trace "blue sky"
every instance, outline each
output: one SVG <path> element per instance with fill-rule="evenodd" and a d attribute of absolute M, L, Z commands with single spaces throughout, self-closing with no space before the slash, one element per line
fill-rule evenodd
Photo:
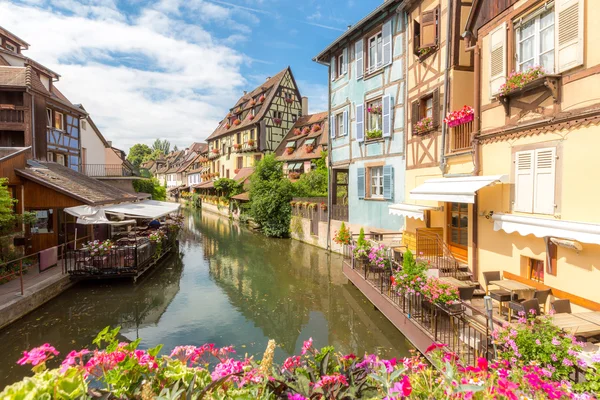
<path fill-rule="evenodd" d="M 380 4 L 382 0 L 159 0 L 152 1 L 131 0 L 0 0 L 0 25 L 32 44 L 27 55 L 62 75 L 57 87 L 73 102 L 83 104 L 105 136 L 117 146 L 126 150 L 137 141 L 149 144 L 157 137 L 165 138 L 182 148 L 209 135 L 243 91 L 253 89 L 267 77 L 290 65 L 303 95 L 309 97 L 311 112 L 324 111 L 327 105 L 327 69 L 311 59 L 344 31 Z"/>

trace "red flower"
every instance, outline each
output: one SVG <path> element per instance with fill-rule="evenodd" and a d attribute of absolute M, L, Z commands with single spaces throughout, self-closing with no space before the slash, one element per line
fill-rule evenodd
<path fill-rule="evenodd" d="M 435 342 L 427 348 L 425 352 L 427 354 L 438 349 L 441 349 L 448 346 L 446 344 L 438 343 Z"/>

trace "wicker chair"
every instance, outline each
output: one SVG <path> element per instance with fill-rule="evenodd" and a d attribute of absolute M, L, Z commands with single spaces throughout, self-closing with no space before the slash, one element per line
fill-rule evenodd
<path fill-rule="evenodd" d="M 459 294 L 460 299 L 463 301 L 468 301 L 472 300 L 473 296 L 474 296 L 475 286 L 471 286 L 469 287 L 460 287 L 458 288 Z"/>
<path fill-rule="evenodd" d="M 489 286 L 491 281 L 496 281 L 501 280 L 501 276 L 500 271 L 489 271 L 487 272 L 483 272 L 483 275 L 486 287 L 486 293 L 494 300 L 499 301 L 499 311 L 501 315 L 502 313 L 503 303 L 510 302 L 513 298 L 510 291 L 500 289 L 496 290 L 489 290 Z"/>
<path fill-rule="evenodd" d="M 555 301 L 551 303 L 551 309 L 556 313 L 571 313 L 571 309 L 570 300 L 566 299 L 563 299 L 559 300 L 555 300 Z"/>
<path fill-rule="evenodd" d="M 548 289 L 544 290 L 536 290 L 533 297 L 539 301 L 539 306 L 545 314 L 546 312 L 546 303 L 549 296 L 551 292 L 551 289 Z"/>
<path fill-rule="evenodd" d="M 522 313 L 524 315 L 529 315 L 530 310 L 535 310 L 535 315 L 538 316 L 540 315 L 540 305 L 538 300 L 539 299 L 535 298 L 533 299 L 519 302 L 514 300 L 509 302 L 509 308 L 515 312 L 513 315 L 514 317 L 516 315 L 520 317 L 519 313 Z"/>

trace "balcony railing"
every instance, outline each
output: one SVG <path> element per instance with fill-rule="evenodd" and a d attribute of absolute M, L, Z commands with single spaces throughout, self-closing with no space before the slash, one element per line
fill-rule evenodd
<path fill-rule="evenodd" d="M 25 119 L 25 108 L 16 106 L 7 108 L 4 106 L 0 106 L 0 123 L 23 123 Z"/>
<path fill-rule="evenodd" d="M 131 170 L 122 164 L 84 164 L 82 167 L 83 173 L 91 177 L 130 177 L 137 176 L 136 172 Z"/>
<path fill-rule="evenodd" d="M 455 152 L 467 150 L 471 148 L 471 137 L 473 130 L 473 122 L 471 122 L 459 125 L 452 128 L 451 129 L 449 152 Z"/>

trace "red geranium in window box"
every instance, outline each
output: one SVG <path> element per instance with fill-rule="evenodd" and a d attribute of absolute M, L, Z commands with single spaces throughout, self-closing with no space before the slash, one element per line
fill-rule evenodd
<path fill-rule="evenodd" d="M 251 121 L 256 117 L 252 114 L 249 114 L 247 118 L 247 119 Z"/>
<path fill-rule="evenodd" d="M 259 99 L 260 104 L 261 103 L 265 101 L 265 96 L 263 95 L 261 95 Z"/>
<path fill-rule="evenodd" d="M 297 136 L 302 134 L 302 132 L 299 128 L 295 128 L 293 131 L 294 135 L 296 135 Z"/>
<path fill-rule="evenodd" d="M 308 134 L 310 132 L 310 128 L 307 126 L 305 126 L 302 131 L 303 134 Z"/>
<path fill-rule="evenodd" d="M 307 145 L 306 144 L 305 149 L 307 153 L 311 153 L 314 149 L 314 145 Z"/>
<path fill-rule="evenodd" d="M 228 123 L 226 123 L 225 126 L 226 129 L 230 129 L 231 127 L 232 126 Z"/>
<path fill-rule="evenodd" d="M 236 150 L 240 150 L 242 147 L 242 145 L 240 144 L 235 143 L 237 144 L 233 144 L 233 148 Z"/>
<path fill-rule="evenodd" d="M 233 125 L 239 126 L 241 124 L 241 120 L 237 119 L 233 122 L 235 124 Z"/>
<path fill-rule="evenodd" d="M 248 140 L 247 145 L 251 147 L 255 145 L 255 141 L 253 139 L 249 139 L 251 140 Z"/>
<path fill-rule="evenodd" d="M 312 132 L 317 132 L 321 130 L 321 126 L 318 124 L 314 124 L 312 127 Z"/>

